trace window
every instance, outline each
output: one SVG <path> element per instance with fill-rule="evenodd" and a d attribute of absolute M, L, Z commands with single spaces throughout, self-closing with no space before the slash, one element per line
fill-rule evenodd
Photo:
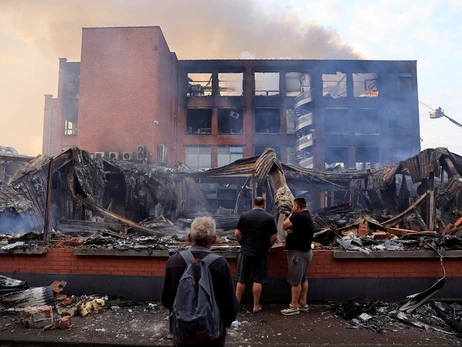
<path fill-rule="evenodd" d="M 187 117 L 186 122 L 186 134 L 191 135 L 211 135 L 212 111 L 211 109 L 188 109 L 186 117 Z"/>
<path fill-rule="evenodd" d="M 268 73 L 260 72 L 256 72 L 255 75 L 255 96 L 274 96 L 279 95 L 279 73 L 277 72 L 273 73 L 273 72 Z"/>
<path fill-rule="evenodd" d="M 346 97 L 347 95 L 346 74 L 338 72 L 335 74 L 322 74 L 323 86 L 323 97 L 329 97 L 334 99 L 339 98 Z"/>
<path fill-rule="evenodd" d="M 392 131 L 392 135 L 412 135 L 414 131 L 412 127 L 413 121 L 412 123 L 411 112 L 408 110 L 389 110 L 388 128 Z"/>
<path fill-rule="evenodd" d="M 291 72 L 287 72 L 285 76 L 286 82 L 286 96 L 291 97 L 295 97 L 303 93 L 310 91 L 310 73 Z"/>
<path fill-rule="evenodd" d="M 377 109 L 357 109 L 355 112 L 355 135 L 380 135 L 380 131 L 379 114 Z"/>
<path fill-rule="evenodd" d="M 410 87 L 412 86 L 411 79 L 412 75 L 409 73 L 400 73 L 399 75 L 398 73 L 399 79 L 399 92 L 403 94 L 407 94 L 411 92 L 412 88 Z"/>
<path fill-rule="evenodd" d="M 380 161 L 380 147 L 356 147 L 356 169 L 361 169 L 378 168 Z"/>
<path fill-rule="evenodd" d="M 75 121 L 74 123 L 68 120 L 65 120 L 64 123 L 64 135 L 69 136 L 73 136 L 77 135 L 77 124 Z"/>
<path fill-rule="evenodd" d="M 188 73 L 187 78 L 187 97 L 206 97 L 212 95 L 212 73 Z"/>
<path fill-rule="evenodd" d="M 379 95 L 378 82 L 378 77 L 376 73 L 353 73 L 354 97 L 376 97 Z"/>
<path fill-rule="evenodd" d="M 218 81 L 219 89 L 219 96 L 243 96 L 243 73 L 219 73 L 218 75 L 219 83 Z"/>
<path fill-rule="evenodd" d="M 227 147 L 218 147 L 217 150 L 218 159 L 217 163 L 219 168 L 220 167 L 229 164 L 235 161 L 236 160 L 243 158 L 243 147 L 241 146 L 231 146 Z"/>
<path fill-rule="evenodd" d="M 349 159 L 349 147 L 327 147 L 324 149 L 324 153 L 325 169 L 335 170 L 342 169 L 348 167 Z"/>
<path fill-rule="evenodd" d="M 237 109 L 218 109 L 218 135 L 241 135 L 243 132 L 243 108 Z"/>
<path fill-rule="evenodd" d="M 186 156 L 185 163 L 189 168 L 198 169 L 206 169 L 211 168 L 211 147 L 207 146 L 186 146 Z"/>
<path fill-rule="evenodd" d="M 255 109 L 255 134 L 280 134 L 280 109 L 266 109 L 260 108 L 262 109 Z"/>
<path fill-rule="evenodd" d="M 324 134 L 342 134 L 344 135 L 349 134 L 349 130 L 348 109 L 340 109 L 330 108 L 328 109 L 324 109 L 323 113 L 324 115 Z"/>

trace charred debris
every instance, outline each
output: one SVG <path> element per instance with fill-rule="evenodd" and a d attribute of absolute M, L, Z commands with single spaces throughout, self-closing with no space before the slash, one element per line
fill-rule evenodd
<path fill-rule="evenodd" d="M 0 250 L 8 251 L 20 248 L 33 248 L 42 243 L 52 246 L 74 246 L 92 248 L 164 250 L 186 244 L 185 236 L 193 218 L 198 215 L 210 215 L 216 219 L 221 238 L 216 248 L 238 248 L 232 234 L 240 213 L 250 208 L 252 198 L 258 195 L 266 197 L 268 210 L 273 213 L 278 223 L 280 246 L 285 236 L 281 227 L 283 219 L 290 211 L 294 195 L 307 197 L 317 227 L 315 247 L 336 247 L 365 252 L 384 250 L 390 251 L 421 247 L 428 243 L 445 250 L 462 247 L 462 158 L 444 148 L 427 149 L 404 161 L 376 169 L 332 171 L 305 168 L 280 162 L 273 149 L 266 149 L 260 157 L 244 158 L 225 166 L 204 171 L 191 171 L 182 164 L 174 168 L 96 157 L 78 148 L 71 148 L 54 157 L 38 156 L 16 172 L 8 184 L 0 184 Z M 322 202 L 324 209 L 313 209 Z"/>

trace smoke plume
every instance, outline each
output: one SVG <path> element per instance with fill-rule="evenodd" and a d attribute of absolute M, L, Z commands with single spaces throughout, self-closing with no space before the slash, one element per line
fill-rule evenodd
<path fill-rule="evenodd" d="M 72 61 L 80 61 L 81 28 L 96 26 L 160 26 L 171 50 L 177 53 L 179 59 L 237 59 L 244 53 L 259 58 L 358 59 L 363 57 L 352 48 L 343 43 L 338 33 L 311 22 L 302 22 L 293 14 L 287 12 L 269 16 L 256 0 L 203 0 L 199 1 L 179 0 L 134 1 L 116 0 L 43 0 L 39 1 L 19 0 L 0 0 L 0 49 L 3 55 L 0 59 L 0 73 L 3 77 L 0 87 L 0 99 L 6 107 L 5 114 L 0 121 L 0 134 L 1 144 L 16 147 L 19 152 L 35 155 L 40 152 L 43 121 L 43 94 L 55 92 L 57 85 L 58 57 L 65 57 Z M 12 124 L 20 122 L 21 126 Z"/>

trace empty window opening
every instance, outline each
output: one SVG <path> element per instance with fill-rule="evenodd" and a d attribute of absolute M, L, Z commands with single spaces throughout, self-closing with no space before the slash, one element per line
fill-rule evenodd
<path fill-rule="evenodd" d="M 378 77 L 376 73 L 353 73 L 354 97 L 376 97 L 379 95 L 378 82 Z"/>
<path fill-rule="evenodd" d="M 218 81 L 219 87 L 219 96 L 243 96 L 243 73 L 219 73 L 218 75 L 219 83 Z"/>
<path fill-rule="evenodd" d="M 412 127 L 412 123 L 411 112 L 407 110 L 391 110 L 389 114 L 390 114 L 388 121 L 388 126 L 391 131 L 393 135 L 412 135 L 414 130 Z"/>
<path fill-rule="evenodd" d="M 278 158 L 281 159 L 281 148 L 280 146 L 268 145 L 256 145 L 255 147 L 255 151 L 254 155 L 256 156 L 260 156 L 264 151 L 267 148 L 271 148 L 275 151 Z"/>
<path fill-rule="evenodd" d="M 361 170 L 359 169 L 363 169 L 378 168 L 380 165 L 380 147 L 356 147 L 356 169 Z"/>
<path fill-rule="evenodd" d="M 243 158 L 243 146 L 219 146 L 217 149 L 217 163 L 219 167 L 230 164 L 231 163 L 239 159 Z"/>
<path fill-rule="evenodd" d="M 211 109 L 188 109 L 186 117 L 187 117 L 186 124 L 186 134 L 193 135 L 211 135 L 212 111 Z"/>
<path fill-rule="evenodd" d="M 188 73 L 187 78 L 187 97 L 206 97 L 212 95 L 212 73 Z"/>
<path fill-rule="evenodd" d="M 77 122 L 72 122 L 68 120 L 65 120 L 64 123 L 64 135 L 68 136 L 77 135 Z"/>
<path fill-rule="evenodd" d="M 342 170 L 348 167 L 349 157 L 349 147 L 326 147 L 324 150 L 325 169 L 334 170 Z"/>
<path fill-rule="evenodd" d="M 295 97 L 299 95 L 310 91 L 310 85 L 311 85 L 309 73 L 292 72 L 288 72 L 285 76 L 286 84 L 286 96 L 291 97 Z"/>
<path fill-rule="evenodd" d="M 238 109 L 218 109 L 218 135 L 241 135 L 243 132 L 243 109 L 242 108 Z"/>
<path fill-rule="evenodd" d="M 346 97 L 347 93 L 346 74 L 338 72 L 335 74 L 322 74 L 323 86 L 323 96 L 326 97 L 335 98 L 333 99 L 339 98 Z"/>
<path fill-rule="evenodd" d="M 280 109 L 255 109 L 255 134 L 280 134 Z"/>
<path fill-rule="evenodd" d="M 380 135 L 380 131 L 379 114 L 377 109 L 359 109 L 355 111 L 355 135 Z"/>
<path fill-rule="evenodd" d="M 411 78 L 412 80 L 412 75 L 409 73 L 401 73 L 399 74 L 398 75 L 398 80 L 399 82 L 398 87 L 399 85 L 399 91 L 404 94 L 410 93 L 412 89 L 412 83 Z"/>
<path fill-rule="evenodd" d="M 211 146 L 188 146 L 184 149 L 186 149 L 186 154 L 185 163 L 189 168 L 198 169 L 207 169 L 211 168 Z"/>
<path fill-rule="evenodd" d="M 279 72 L 256 72 L 255 75 L 255 96 L 274 96 L 279 95 Z"/>
<path fill-rule="evenodd" d="M 344 135 L 349 134 L 349 130 L 348 109 L 324 109 L 324 134 L 340 134 Z"/>
<path fill-rule="evenodd" d="M 297 117 L 293 109 L 287 109 L 286 112 L 286 133 L 289 134 L 295 134 L 295 125 Z"/>

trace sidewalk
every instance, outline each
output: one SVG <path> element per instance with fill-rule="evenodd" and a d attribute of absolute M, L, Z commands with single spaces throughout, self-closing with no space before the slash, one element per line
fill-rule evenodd
<path fill-rule="evenodd" d="M 336 317 L 328 307 L 323 305 L 311 306 L 310 312 L 304 312 L 297 316 L 282 316 L 278 311 L 284 307 L 280 305 L 267 305 L 258 315 L 245 311 L 238 314 L 239 329 L 228 329 L 227 346 L 243 347 L 254 346 L 407 346 L 411 345 L 428 346 L 453 346 L 462 345 L 462 339 L 451 335 L 421 329 L 396 322 L 384 327 L 382 332 L 376 333 L 367 330 L 347 329 L 344 320 Z M 0 347 L 15 346 L 130 346 L 172 346 L 171 342 L 165 338 L 168 328 L 167 312 L 163 307 L 153 305 L 125 306 L 114 309 L 104 309 L 84 317 L 72 317 L 72 328 L 65 330 L 54 330 L 46 331 L 35 329 L 28 329 L 14 322 L 15 314 L 0 314 Z"/>

